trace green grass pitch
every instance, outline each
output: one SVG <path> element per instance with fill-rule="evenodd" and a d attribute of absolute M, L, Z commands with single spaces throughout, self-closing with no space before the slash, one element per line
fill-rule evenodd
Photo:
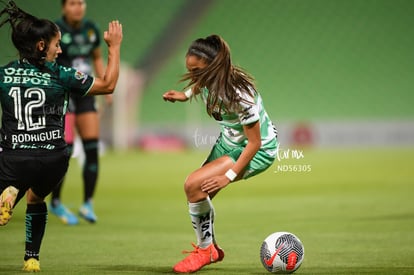
<path fill-rule="evenodd" d="M 264 238 L 272 232 L 287 231 L 295 233 L 305 245 L 305 260 L 296 274 L 414 274 L 414 175 L 413 162 L 414 148 L 380 149 L 303 149 L 303 158 L 297 159 L 292 156 L 277 162 L 263 174 L 248 180 L 232 184 L 218 195 L 214 200 L 216 211 L 216 233 L 219 243 L 225 250 L 226 256 L 223 262 L 205 267 L 199 274 L 269 274 L 261 265 L 259 258 L 259 249 Z M 190 223 L 182 184 L 187 174 L 197 167 L 204 159 L 206 152 L 192 151 L 173 153 L 145 153 L 136 151 L 127 153 L 109 152 L 101 157 L 100 179 L 95 201 L 99 222 L 93 226 L 83 221 L 77 226 L 65 226 L 50 214 L 41 252 L 41 266 L 43 274 L 170 274 L 172 266 L 183 257 L 180 251 L 191 248 L 190 243 L 196 239 Z M 23 200 L 17 207 L 13 218 L 8 225 L 0 229 L 1 245 L 0 274 L 20 274 L 24 249 L 24 215 L 25 205 Z M 82 192 L 80 170 L 77 160 L 73 158 L 63 192 L 63 200 L 74 212 L 82 201 Z M 279 165 L 310 165 L 311 172 L 277 171 L 284 168 Z"/>

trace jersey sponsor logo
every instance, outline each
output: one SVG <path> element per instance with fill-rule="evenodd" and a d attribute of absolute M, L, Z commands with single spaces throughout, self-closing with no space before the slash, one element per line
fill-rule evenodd
<path fill-rule="evenodd" d="M 93 29 L 89 29 L 87 33 L 88 38 L 91 43 L 93 43 L 97 40 L 97 36 L 94 30 Z"/>
<path fill-rule="evenodd" d="M 4 73 L 3 84 L 23 84 L 42 85 L 46 86 L 50 84 L 51 80 L 51 75 L 48 73 L 44 73 L 39 71 L 35 69 L 28 69 L 8 67 L 9 68 L 4 69 Z"/>
<path fill-rule="evenodd" d="M 70 33 L 66 33 L 62 35 L 61 43 L 62 42 L 64 44 L 70 44 L 72 42 L 72 38 Z"/>
<path fill-rule="evenodd" d="M 83 80 L 82 83 L 82 84 L 85 83 L 85 82 L 88 77 L 88 75 L 80 71 L 76 71 L 75 74 L 75 79 L 80 80 L 78 81 Z"/>

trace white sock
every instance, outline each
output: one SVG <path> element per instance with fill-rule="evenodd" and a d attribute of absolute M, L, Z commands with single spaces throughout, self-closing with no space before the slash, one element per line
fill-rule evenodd
<path fill-rule="evenodd" d="M 213 232 L 212 221 L 211 217 L 212 209 L 210 205 L 209 199 L 206 199 L 199 202 L 193 203 L 189 203 L 189 211 L 192 223 L 197 239 L 197 245 L 201 248 L 205 248 L 209 246 L 213 241 Z"/>
<path fill-rule="evenodd" d="M 211 200 L 208 196 L 207 198 L 208 202 L 209 202 L 210 208 L 211 209 L 210 212 L 210 216 L 212 232 L 213 243 L 216 244 L 217 244 L 216 240 L 215 239 L 214 224 L 215 214 L 215 210 Z"/>

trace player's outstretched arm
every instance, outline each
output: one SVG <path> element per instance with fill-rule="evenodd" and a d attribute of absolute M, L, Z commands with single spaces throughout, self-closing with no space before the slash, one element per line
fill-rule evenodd
<path fill-rule="evenodd" d="M 174 103 L 175 101 L 179 101 L 183 102 L 188 100 L 188 98 L 185 94 L 184 92 L 174 91 L 175 90 L 170 90 L 163 94 L 163 98 L 165 101 L 169 101 Z"/>
<path fill-rule="evenodd" d="M 89 95 L 104 94 L 108 94 L 113 92 L 116 86 L 117 81 L 119 76 L 120 58 L 120 51 L 123 35 L 122 28 L 122 24 L 118 23 L 120 22 L 116 20 L 109 23 L 108 30 L 104 32 L 104 39 L 107 44 L 108 48 L 108 59 L 106 69 L 103 78 L 97 77 L 90 91 L 89 90 Z"/>

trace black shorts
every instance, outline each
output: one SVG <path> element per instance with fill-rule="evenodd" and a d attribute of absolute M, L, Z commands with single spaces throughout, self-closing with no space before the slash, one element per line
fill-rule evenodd
<path fill-rule="evenodd" d="M 6 188 L 11 185 L 19 189 L 19 198 L 21 198 L 30 187 L 36 195 L 43 198 L 47 196 L 62 180 L 67 171 L 70 156 L 66 149 L 55 152 L 50 152 L 38 154 L 18 153 L 7 150 L 0 152 L 0 193 Z"/>
<path fill-rule="evenodd" d="M 72 113 L 79 114 L 89 112 L 97 112 L 96 106 L 95 103 L 95 97 L 93 96 L 82 96 L 71 94 L 69 100 L 69 104 L 68 111 Z"/>

